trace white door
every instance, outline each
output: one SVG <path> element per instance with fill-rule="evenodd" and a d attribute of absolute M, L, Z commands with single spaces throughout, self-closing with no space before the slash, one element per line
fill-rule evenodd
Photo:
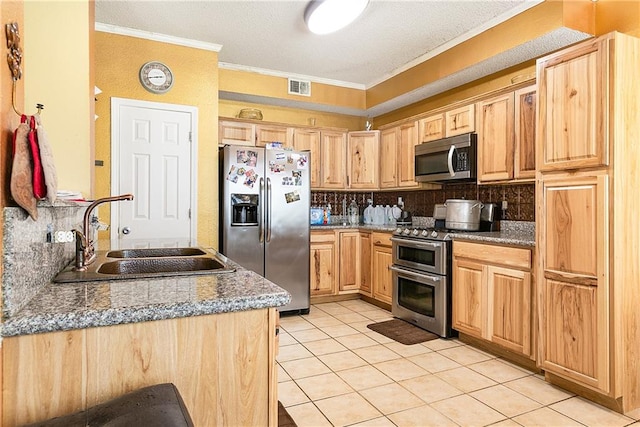
<path fill-rule="evenodd" d="M 197 109 L 194 107 L 112 98 L 112 195 L 132 193 L 135 200 L 111 203 L 111 239 L 120 241 L 120 247 L 143 246 L 146 241 L 150 245 L 163 246 L 195 244 L 195 205 L 196 147 L 194 136 L 197 125 Z"/>

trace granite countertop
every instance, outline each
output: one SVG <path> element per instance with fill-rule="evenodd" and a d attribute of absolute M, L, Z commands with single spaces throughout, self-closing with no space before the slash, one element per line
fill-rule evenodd
<path fill-rule="evenodd" d="M 2 324 L 2 336 L 5 337 L 149 321 L 275 307 L 287 304 L 291 298 L 289 293 L 263 277 L 229 260 L 228 265 L 235 268 L 236 272 L 209 275 L 161 277 L 150 279 L 101 281 L 70 283 L 47 283 L 28 304 Z"/>
<path fill-rule="evenodd" d="M 469 240 L 482 242 L 493 243 L 508 245 L 535 247 L 535 233 L 524 231 L 502 230 L 504 231 L 485 232 L 459 233 L 452 232 L 450 235 L 454 240 Z"/>
<path fill-rule="evenodd" d="M 378 231 L 393 232 L 398 227 L 395 225 L 391 225 L 387 224 L 383 225 L 378 225 L 364 224 L 354 225 L 348 224 L 344 225 L 341 223 L 331 223 L 333 224 L 321 225 L 311 225 L 310 228 L 311 231 L 343 229 L 352 229 L 359 230 Z"/>

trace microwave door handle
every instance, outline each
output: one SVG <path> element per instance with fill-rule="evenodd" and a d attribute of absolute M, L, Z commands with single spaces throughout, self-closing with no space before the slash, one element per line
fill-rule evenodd
<path fill-rule="evenodd" d="M 447 166 L 451 177 L 455 177 L 455 172 L 453 166 L 453 155 L 455 151 L 455 145 L 451 145 L 448 152 L 447 161 Z"/>

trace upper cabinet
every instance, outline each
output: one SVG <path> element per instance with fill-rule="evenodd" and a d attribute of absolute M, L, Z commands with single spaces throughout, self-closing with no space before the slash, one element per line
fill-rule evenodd
<path fill-rule="evenodd" d="M 281 143 L 283 147 L 292 147 L 292 143 L 293 129 L 285 126 L 269 125 L 256 125 L 256 140 L 255 145 L 261 147 L 265 147 L 267 143 Z"/>
<path fill-rule="evenodd" d="M 487 181 L 508 180 L 513 178 L 514 152 L 514 145 L 513 126 L 514 120 L 513 91 L 478 102 L 479 115 L 478 138 L 478 180 L 482 182 Z"/>
<path fill-rule="evenodd" d="M 356 189 L 378 189 L 378 169 L 379 149 L 380 131 L 375 131 L 368 131 L 350 132 L 348 135 L 348 147 L 347 151 L 348 155 L 347 163 L 348 171 L 347 183 L 349 188 Z"/>
<path fill-rule="evenodd" d="M 299 151 L 310 151 L 310 156 L 311 160 L 309 165 L 310 181 L 311 188 L 315 188 L 320 187 L 321 181 L 320 165 L 321 163 L 321 131 L 313 129 L 294 128 L 292 134 L 292 142 L 294 150 Z"/>
<path fill-rule="evenodd" d="M 236 121 L 220 120 L 219 123 L 219 145 L 255 145 L 255 124 Z"/>
<path fill-rule="evenodd" d="M 542 171 L 561 170 L 605 166 L 609 163 L 608 148 L 609 128 L 607 124 L 607 115 L 609 111 L 609 88 L 608 79 L 610 72 L 608 64 L 609 52 L 609 39 L 599 38 L 573 49 L 569 49 L 546 57 L 537 63 L 539 110 L 538 169 Z"/>
<path fill-rule="evenodd" d="M 535 143 L 536 85 L 531 85 L 517 90 L 505 93 L 482 100 L 478 102 L 478 182 L 483 183 L 502 181 L 533 181 L 535 177 Z"/>
<path fill-rule="evenodd" d="M 475 122 L 475 103 L 463 106 L 445 112 L 445 137 L 453 136 L 476 131 Z"/>
<path fill-rule="evenodd" d="M 412 121 L 381 131 L 380 162 L 380 189 L 403 188 L 416 188 L 420 185 L 415 181 L 414 161 L 415 147 L 418 143 L 418 130 L 419 126 L 417 121 Z"/>
<path fill-rule="evenodd" d="M 321 181 L 320 188 L 342 189 L 346 188 L 347 183 L 346 174 L 346 155 L 347 133 L 338 131 L 322 131 L 320 147 L 321 152 L 320 159 Z"/>
<path fill-rule="evenodd" d="M 445 113 L 440 113 L 419 120 L 418 123 L 419 130 L 418 139 L 418 143 L 428 142 L 446 137 L 445 136 Z"/>
<path fill-rule="evenodd" d="M 536 108 L 537 88 L 536 84 L 519 89 L 514 92 L 515 106 L 514 116 L 515 120 L 514 125 L 515 147 L 514 162 L 514 178 L 519 180 L 526 179 L 534 179 L 536 170 L 535 153 L 536 123 Z"/>

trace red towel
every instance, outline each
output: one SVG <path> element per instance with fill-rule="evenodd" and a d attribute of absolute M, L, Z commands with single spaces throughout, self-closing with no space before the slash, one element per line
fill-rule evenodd
<path fill-rule="evenodd" d="M 33 169 L 33 192 L 36 199 L 42 199 L 47 195 L 47 191 L 40 153 L 36 128 L 36 121 L 34 116 L 30 116 L 30 130 L 28 136 L 30 150 Z"/>
<path fill-rule="evenodd" d="M 30 156 L 30 151 L 28 137 L 30 130 L 29 125 L 26 124 L 26 116 L 23 116 L 23 120 L 14 133 L 13 150 L 13 159 L 10 185 L 11 195 L 18 205 L 25 209 L 34 220 L 37 219 L 37 211 L 33 188 L 33 174 Z"/>

